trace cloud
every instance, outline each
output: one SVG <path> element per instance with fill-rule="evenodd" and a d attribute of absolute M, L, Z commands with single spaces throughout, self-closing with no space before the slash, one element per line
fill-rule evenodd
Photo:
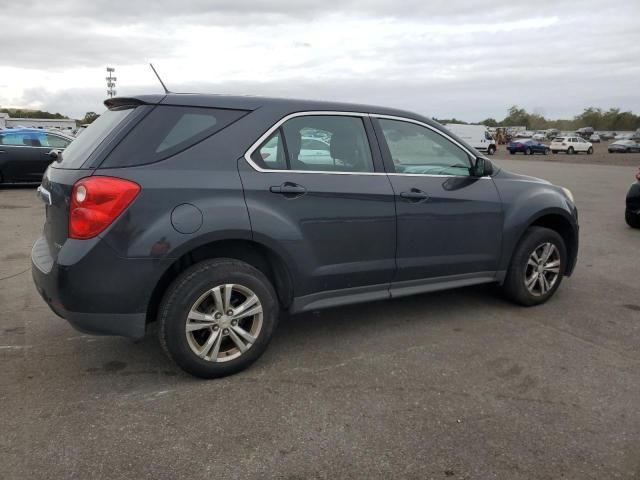
<path fill-rule="evenodd" d="M 0 105 L 35 106 L 77 116 L 99 108 L 105 92 L 104 67 L 111 64 L 117 68 L 119 94 L 160 89 L 146 63 L 153 60 L 168 86 L 173 90 L 265 94 L 376 103 L 421 111 L 426 114 L 479 120 L 490 115 L 501 119 L 511 103 L 543 111 L 550 116 L 572 116 L 587 105 L 640 110 L 636 81 L 640 73 L 640 31 L 637 27 L 640 5 L 637 1 L 606 3 L 584 0 L 577 9 L 569 0 L 540 0 L 526 9 L 518 2 L 499 0 L 483 6 L 472 0 L 442 2 L 363 0 L 312 2 L 250 0 L 183 0 L 178 8 L 170 0 L 140 1 L 125 3 L 114 1 L 59 1 L 42 16 L 44 1 L 26 0 L 5 5 L 0 24 L 3 34 L 3 46 L 0 50 Z"/>

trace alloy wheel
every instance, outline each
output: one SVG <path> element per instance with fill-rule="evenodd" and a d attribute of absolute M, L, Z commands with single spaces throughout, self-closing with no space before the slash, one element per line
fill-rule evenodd
<path fill-rule="evenodd" d="M 192 352 L 202 359 L 212 362 L 225 362 L 238 358 L 255 344 L 262 328 L 263 318 L 263 308 L 258 296 L 250 289 L 240 284 L 224 284 L 212 288 L 199 297 L 189 311 L 185 325 L 185 333 Z"/>
<path fill-rule="evenodd" d="M 535 296 L 543 296 L 555 286 L 560 274 L 561 259 L 559 250 L 554 244 L 547 242 L 535 248 L 528 259 L 525 271 L 525 286 L 530 293 Z"/>

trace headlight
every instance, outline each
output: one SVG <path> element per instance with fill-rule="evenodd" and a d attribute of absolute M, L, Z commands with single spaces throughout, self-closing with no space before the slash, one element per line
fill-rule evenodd
<path fill-rule="evenodd" d="M 575 203 L 573 194 L 572 193 L 570 190 L 564 187 L 561 187 L 563 191 L 569 200 L 573 203 Z"/>

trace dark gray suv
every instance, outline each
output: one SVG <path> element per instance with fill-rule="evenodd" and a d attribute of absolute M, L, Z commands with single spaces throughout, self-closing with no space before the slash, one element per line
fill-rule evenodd
<path fill-rule="evenodd" d="M 39 292 L 54 312 L 83 332 L 142 337 L 149 323 L 158 320 L 160 341 L 169 355 L 185 370 L 200 377 L 217 377 L 237 372 L 255 361 L 265 351 L 282 310 L 293 313 L 490 282 L 500 283 L 510 298 L 524 306 L 546 302 L 575 267 L 578 245 L 577 211 L 570 191 L 538 179 L 510 173 L 497 167 L 439 124 L 409 112 L 371 106 L 251 97 L 171 94 L 109 99 L 106 111 L 49 166 L 38 191 L 47 208 L 44 232 L 32 249 L 33 277 Z"/>

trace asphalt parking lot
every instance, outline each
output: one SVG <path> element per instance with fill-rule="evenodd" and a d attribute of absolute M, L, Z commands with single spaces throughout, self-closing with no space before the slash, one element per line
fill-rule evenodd
<path fill-rule="evenodd" d="M 164 356 L 153 334 L 136 344 L 124 338 L 83 336 L 50 312 L 32 286 L 29 258 L 31 245 L 41 229 L 43 210 L 32 187 L 0 189 L 0 411 L 0 474 L 5 479 L 256 478 L 334 478 L 593 479 L 640 479 L 640 232 L 628 229 L 623 219 L 624 198 L 636 168 L 629 166 L 580 165 L 519 159 L 495 161 L 511 170 L 542 177 L 573 190 L 581 214 L 581 248 L 577 269 L 547 305 L 526 309 L 507 303 L 490 285 L 312 313 L 282 320 L 270 349 L 252 368 L 233 377 L 211 381 L 196 380 L 183 373 Z"/>

